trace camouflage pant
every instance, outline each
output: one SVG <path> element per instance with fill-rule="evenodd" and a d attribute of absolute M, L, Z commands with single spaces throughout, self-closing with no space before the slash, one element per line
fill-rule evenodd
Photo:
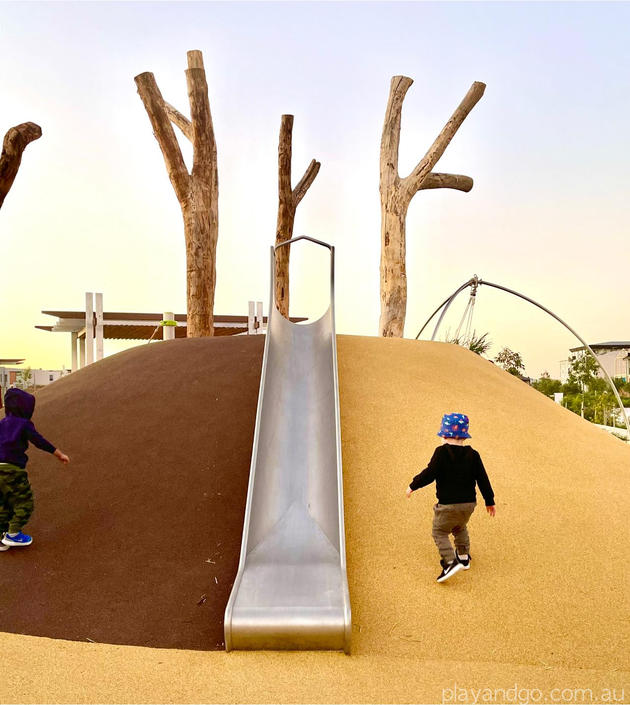
<path fill-rule="evenodd" d="M 0 463 L 0 534 L 6 532 L 15 533 L 21 530 L 27 523 L 34 509 L 33 495 L 26 471 L 14 465 L 7 463 Z"/>

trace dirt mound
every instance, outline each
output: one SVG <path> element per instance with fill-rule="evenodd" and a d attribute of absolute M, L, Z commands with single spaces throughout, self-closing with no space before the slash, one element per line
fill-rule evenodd
<path fill-rule="evenodd" d="M 54 457 L 30 447 L 28 469 L 35 496 L 35 511 L 27 529 L 35 537 L 32 547 L 0 553 L 0 591 L 3 596 L 0 630 L 74 640 L 193 649 L 223 649 L 223 614 L 237 567 L 248 478 L 264 336 L 176 340 L 134 348 L 92 365 L 38 392 L 34 421 L 38 430 L 72 458 L 65 468 Z"/>

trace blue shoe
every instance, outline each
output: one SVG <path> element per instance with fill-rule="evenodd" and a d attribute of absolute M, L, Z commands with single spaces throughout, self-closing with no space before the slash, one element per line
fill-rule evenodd
<path fill-rule="evenodd" d="M 31 544 L 33 540 L 31 536 L 25 534 L 20 531 L 16 535 L 10 536 L 7 532 L 2 539 L 2 543 L 6 546 L 27 546 Z"/>

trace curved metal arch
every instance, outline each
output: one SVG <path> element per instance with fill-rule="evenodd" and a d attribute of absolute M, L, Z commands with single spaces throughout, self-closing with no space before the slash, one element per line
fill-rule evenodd
<path fill-rule="evenodd" d="M 532 299 L 516 291 L 498 284 L 479 279 L 475 276 L 461 286 L 436 309 L 420 330 L 416 337 L 416 341 L 426 326 L 442 307 L 445 306 L 434 330 L 431 340 L 434 340 L 442 320 L 448 308 L 459 293 L 469 286 L 478 285 L 486 285 L 506 292 L 516 296 L 534 305 L 553 317 L 572 333 L 582 344 L 594 358 L 609 384 L 617 401 L 620 410 L 624 419 L 626 428 L 628 435 L 628 441 L 630 444 L 630 423 L 624 409 L 624 407 L 618 392 L 611 378 L 592 349 L 584 339 L 570 326 L 563 320 L 549 309 Z"/>
<path fill-rule="evenodd" d="M 439 311 L 446 305 L 445 309 L 440 316 L 433 333 L 431 340 L 434 340 L 436 334 L 446 312 L 457 295 L 467 287 L 472 286 L 476 279 L 475 277 L 469 280 L 461 286 L 450 296 L 439 305 L 422 327 L 415 338 L 417 340 L 428 324 Z"/>

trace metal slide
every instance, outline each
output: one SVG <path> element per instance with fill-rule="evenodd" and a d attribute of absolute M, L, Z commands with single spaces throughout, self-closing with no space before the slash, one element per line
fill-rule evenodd
<path fill-rule="evenodd" d="M 271 283 L 270 306 L 261 377 L 239 568 L 226 609 L 224 626 L 226 650 L 247 649 L 343 650 L 350 653 L 351 617 L 345 554 L 342 470 L 334 306 L 334 247 L 309 237 L 301 236 L 271 248 Z M 321 318 L 309 324 L 296 325 L 282 316 L 275 306 L 275 250 L 298 240 L 306 240 L 328 248 L 331 256 L 331 298 L 329 308 Z"/>

